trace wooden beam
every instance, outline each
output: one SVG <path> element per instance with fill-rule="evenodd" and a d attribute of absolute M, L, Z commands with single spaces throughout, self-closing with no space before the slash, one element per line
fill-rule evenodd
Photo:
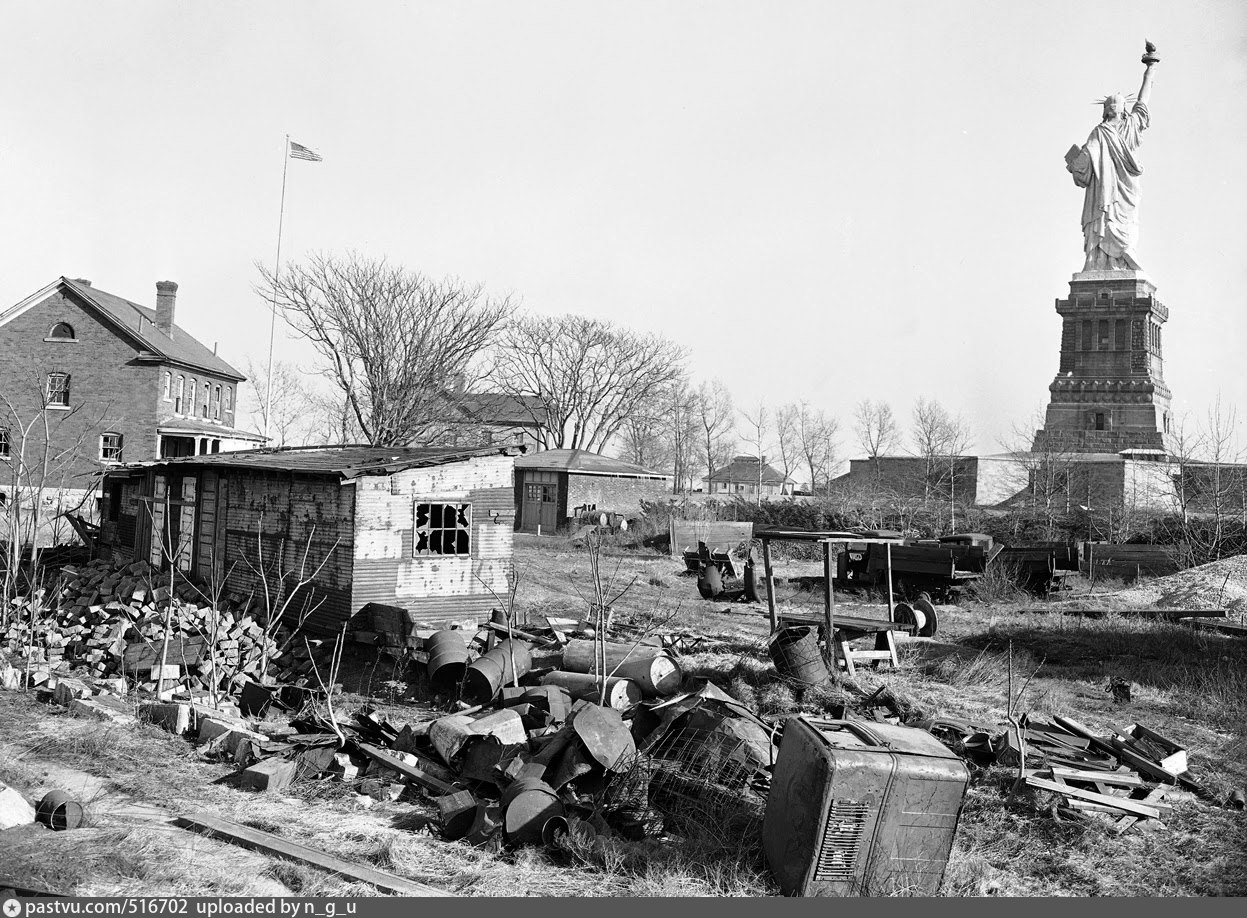
<path fill-rule="evenodd" d="M 768 539 L 762 538 L 762 544 L 764 565 L 766 584 L 767 600 L 771 633 L 773 634 L 778 628 L 777 613 L 774 593 L 775 587 L 775 580 Z"/>
<path fill-rule="evenodd" d="M 1112 807 L 1125 813 L 1151 818 L 1159 818 L 1160 813 L 1158 809 L 1130 799 L 1102 794 L 1073 787 L 1058 782 L 1035 777 L 1027 777 L 1024 782 L 1029 786 L 1058 793 L 1073 798 Z"/>
<path fill-rule="evenodd" d="M 380 748 L 367 743 L 357 742 L 356 744 L 363 753 L 387 768 L 394 770 L 410 780 L 435 793 L 441 795 L 452 793 L 458 788 L 434 776 L 418 766 L 410 765 Z"/>
<path fill-rule="evenodd" d="M 357 880 L 406 897 L 446 897 L 454 894 L 369 867 L 343 860 L 326 853 L 235 822 L 203 814 L 194 814 L 187 816 L 179 816 L 173 821 L 180 827 L 203 833 L 252 850 L 257 850 L 274 856 L 309 864 L 352 880 Z"/>

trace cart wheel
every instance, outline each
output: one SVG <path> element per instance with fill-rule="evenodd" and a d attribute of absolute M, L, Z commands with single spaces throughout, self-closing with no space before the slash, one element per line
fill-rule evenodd
<path fill-rule="evenodd" d="M 894 604 L 894 620 L 899 623 L 906 626 L 905 630 L 912 636 L 918 634 L 920 625 L 914 609 L 908 603 L 901 601 Z"/>
<path fill-rule="evenodd" d="M 704 567 L 698 578 L 698 590 L 703 599 L 712 599 L 720 595 L 723 591 L 722 575 L 716 566 L 711 564 Z"/>
<path fill-rule="evenodd" d="M 915 601 L 914 606 L 923 616 L 925 620 L 922 626 L 918 631 L 918 635 L 924 637 L 933 637 L 937 630 L 938 624 L 936 610 L 929 597 L 924 593 L 922 598 Z"/>

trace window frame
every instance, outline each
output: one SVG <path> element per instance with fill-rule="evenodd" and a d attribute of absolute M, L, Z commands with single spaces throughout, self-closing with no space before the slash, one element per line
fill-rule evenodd
<path fill-rule="evenodd" d="M 46 403 L 48 408 L 59 410 L 68 410 L 71 391 L 71 374 L 59 372 L 50 372 L 47 377 L 46 386 Z M 59 401 L 54 400 L 53 380 L 60 380 L 64 383 L 57 387 L 56 391 L 63 400 Z"/>
<path fill-rule="evenodd" d="M 185 376 L 180 374 L 177 377 L 177 384 L 176 393 L 174 401 L 174 412 L 177 414 L 182 414 L 183 410 L 185 395 Z"/>
<path fill-rule="evenodd" d="M 212 419 L 218 421 L 221 419 L 221 406 L 222 388 L 220 385 L 216 385 L 214 391 L 213 414 Z"/>
<path fill-rule="evenodd" d="M 203 400 L 200 407 L 201 417 L 204 419 L 210 419 L 211 413 L 211 400 L 212 384 L 206 380 L 203 384 Z"/>
<path fill-rule="evenodd" d="M 116 431 L 106 431 L 100 434 L 99 447 L 99 461 L 110 464 L 122 464 L 124 460 L 124 434 Z M 107 445 L 108 438 L 116 438 L 115 446 Z M 115 456 L 106 455 L 108 451 L 115 451 Z"/>
<path fill-rule="evenodd" d="M 172 401 L 173 395 L 173 373 L 167 369 L 164 373 L 163 400 L 167 402 Z"/>
<path fill-rule="evenodd" d="M 58 321 L 50 328 L 44 342 L 57 343 L 77 342 L 79 340 L 76 335 L 76 331 L 70 323 L 66 321 Z M 69 330 L 69 336 L 57 335 L 56 331 L 62 328 Z"/>
<path fill-rule="evenodd" d="M 12 447 L 11 434 L 9 427 L 0 427 L 0 460 L 10 460 Z"/>
<path fill-rule="evenodd" d="M 425 497 L 412 500 L 412 516 L 413 528 L 411 558 L 418 559 L 473 558 L 474 539 L 473 534 L 473 502 L 456 498 L 441 498 Z M 460 551 L 457 538 L 454 551 L 434 550 L 434 533 L 443 534 L 450 532 L 466 535 L 466 543 Z M 461 526 L 457 521 L 453 526 L 445 526 L 446 508 L 454 508 L 455 517 L 462 515 L 465 521 Z M 421 525 L 420 507 L 428 507 L 428 523 Z M 440 508 L 441 523 L 434 524 L 434 508 Z M 425 549 L 420 547 L 422 532 L 427 536 Z M 438 541 L 444 548 L 445 540 L 444 535 Z"/>

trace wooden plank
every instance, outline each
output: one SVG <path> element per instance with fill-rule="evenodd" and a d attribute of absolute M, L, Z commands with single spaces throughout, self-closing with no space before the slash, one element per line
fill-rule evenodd
<path fill-rule="evenodd" d="M 1035 777 L 1027 777 L 1024 782 L 1029 786 L 1062 794 L 1077 799 L 1113 807 L 1123 812 L 1150 818 L 1159 818 L 1160 814 L 1159 810 L 1130 799 L 1117 797 L 1084 790 L 1053 781 Z"/>
<path fill-rule="evenodd" d="M 452 793 L 456 790 L 454 786 L 432 775 L 420 767 L 411 765 L 395 757 L 379 747 L 367 743 L 357 742 L 356 744 L 362 752 L 382 765 L 399 773 L 429 790 L 442 795 Z"/>
<path fill-rule="evenodd" d="M 774 633 L 778 627 L 777 614 L 775 599 L 775 579 L 768 539 L 763 538 L 762 543 L 768 610 L 770 626 L 770 632 Z"/>
<path fill-rule="evenodd" d="M 1161 784 L 1153 788 L 1139 802 L 1151 804 L 1156 804 L 1169 792 L 1169 786 Z M 1127 815 L 1118 819 L 1113 829 L 1114 834 L 1120 835 L 1138 822 L 1140 817 L 1133 815 Z"/>
<path fill-rule="evenodd" d="M 177 826 L 207 834 L 252 850 L 312 865 L 349 879 L 361 881 L 406 897 L 442 897 L 454 894 L 369 867 L 346 861 L 323 852 L 238 823 L 204 814 L 194 814 L 187 816 L 179 816 L 174 821 Z"/>
<path fill-rule="evenodd" d="M 170 665 L 194 664 L 201 661 L 205 653 L 208 641 L 203 636 L 192 636 L 185 638 L 170 638 L 167 659 Z M 160 657 L 163 638 L 152 639 L 153 646 L 143 643 L 133 643 L 126 647 L 123 657 L 123 667 L 126 672 L 145 669 L 157 665 Z"/>
<path fill-rule="evenodd" d="M 1052 766 L 1051 771 L 1054 778 L 1059 777 L 1065 780 L 1087 781 L 1106 784 L 1132 786 L 1140 786 L 1144 784 L 1142 778 L 1135 773 L 1127 772 L 1113 772 L 1078 770 Z"/>

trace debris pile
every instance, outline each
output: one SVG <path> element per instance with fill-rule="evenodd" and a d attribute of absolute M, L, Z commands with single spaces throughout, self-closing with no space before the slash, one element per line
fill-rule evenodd
<path fill-rule="evenodd" d="M 182 579 L 172 588 L 154 582 L 166 578 L 143 561 L 119 567 L 99 559 L 78 567 L 64 567 L 50 599 L 38 593 L 11 601 L 16 613 L 4 637 L 10 652 L 27 656 L 33 686 L 45 683 L 60 665 L 84 665 L 95 679 L 124 676 L 141 688 L 153 691 L 162 680 L 165 688 L 199 700 L 215 694 L 237 694 L 245 684 L 267 677 L 288 682 L 306 678 L 313 668 L 307 646 L 289 647 L 293 635 L 284 625 L 265 631 L 263 611 L 254 597 L 230 597 L 213 607 L 196 587 Z M 45 602 L 49 608 L 42 616 L 36 609 Z"/>
<path fill-rule="evenodd" d="M 1187 751 L 1175 742 L 1138 723 L 1108 735 L 1097 735 L 1075 720 L 1056 715 L 1051 723 L 1024 718 L 1002 730 L 957 719 L 939 718 L 927 725 L 932 733 L 969 760 L 981 765 L 997 764 L 1018 769 L 1018 783 L 1055 794 L 1060 800 L 1057 812 L 1071 818 L 1111 820 L 1115 833 L 1122 833 L 1142 819 L 1159 819 L 1169 807 L 1162 799 L 1173 790 L 1186 790 L 1206 799 L 1210 794 L 1188 775 Z"/>

